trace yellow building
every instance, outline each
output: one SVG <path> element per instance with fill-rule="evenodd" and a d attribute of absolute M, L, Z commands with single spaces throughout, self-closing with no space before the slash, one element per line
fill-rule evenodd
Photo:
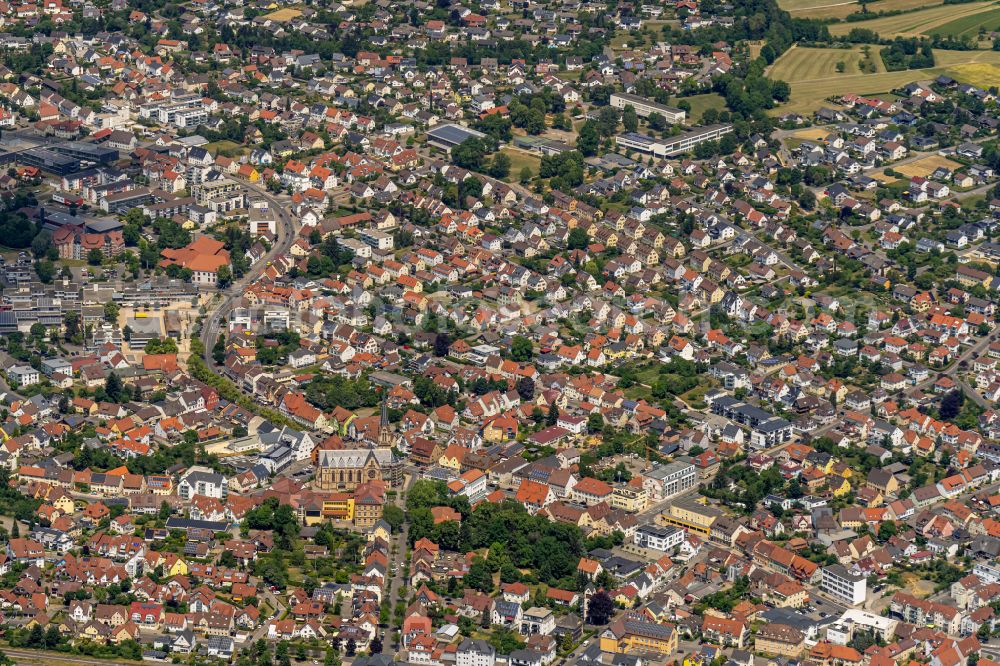
<path fill-rule="evenodd" d="M 75 507 L 73 500 L 70 496 L 65 494 L 53 499 L 49 502 L 64 515 L 71 515 L 74 513 Z"/>
<path fill-rule="evenodd" d="M 666 511 L 658 515 L 656 519 L 657 524 L 664 525 L 673 525 L 708 537 L 711 532 L 711 527 L 715 520 L 721 516 L 722 512 L 712 507 L 701 504 L 696 501 L 681 501 L 671 505 Z"/>
<path fill-rule="evenodd" d="M 796 580 L 790 579 L 767 591 L 767 597 L 776 607 L 789 608 L 800 608 L 808 602 L 809 598 L 808 592 L 804 585 Z"/>
<path fill-rule="evenodd" d="M 609 626 L 601 635 L 600 640 L 601 650 L 606 652 L 636 654 L 656 654 L 669 655 L 676 652 L 678 644 L 678 634 L 673 626 L 661 624 L 635 619 L 620 618 L 612 622 Z"/>
<path fill-rule="evenodd" d="M 384 521 L 380 521 L 373 526 L 368 533 L 368 541 L 374 541 L 378 539 L 388 542 L 391 536 L 391 532 L 389 526 Z"/>
<path fill-rule="evenodd" d="M 374 490 L 370 491 L 361 488 L 358 491 L 354 504 L 354 523 L 357 528 L 364 529 L 370 529 L 382 518 L 385 501 L 385 495 Z"/>
<path fill-rule="evenodd" d="M 846 479 L 835 477 L 830 477 L 829 484 L 834 497 L 840 497 L 848 494 L 851 490 L 851 483 Z"/>
<path fill-rule="evenodd" d="M 165 577 L 181 576 L 185 576 L 188 574 L 189 568 L 184 560 L 175 556 L 177 558 L 172 561 L 168 557 L 164 567 L 164 573 Z"/>
<path fill-rule="evenodd" d="M 646 507 L 648 503 L 648 494 L 645 488 L 628 485 L 614 488 L 610 502 L 612 507 L 630 512 L 637 513 L 643 511 Z"/>
<path fill-rule="evenodd" d="M 461 472 L 461 466 L 465 455 L 469 450 L 458 445 L 452 444 L 447 447 L 438 460 L 438 464 L 442 467 L 453 470 L 457 472 Z"/>

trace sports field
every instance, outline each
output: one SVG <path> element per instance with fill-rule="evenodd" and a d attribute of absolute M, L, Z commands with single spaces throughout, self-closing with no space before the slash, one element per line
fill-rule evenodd
<path fill-rule="evenodd" d="M 829 30 L 832 35 L 845 35 L 854 28 L 872 30 L 884 38 L 891 38 L 897 36 L 917 36 L 930 34 L 942 26 L 976 14 L 991 12 L 998 7 L 992 2 L 975 2 L 958 5 L 941 5 L 903 14 L 855 22 L 836 23 L 829 26 Z"/>
<path fill-rule="evenodd" d="M 939 26 L 923 31 L 928 35 L 939 35 L 947 37 L 976 37 L 981 30 L 988 32 L 994 31 L 1000 28 L 1000 6 L 989 10 L 964 16 Z"/>
<path fill-rule="evenodd" d="M 837 19 L 842 19 L 853 13 L 861 11 L 861 5 L 855 0 L 779 0 L 779 6 L 798 18 Z M 907 11 L 940 5 L 942 0 L 879 0 L 867 3 L 868 11 L 875 12 Z"/>

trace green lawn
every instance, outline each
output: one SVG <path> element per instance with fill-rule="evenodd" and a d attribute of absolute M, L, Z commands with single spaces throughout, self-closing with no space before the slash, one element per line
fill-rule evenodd
<path fill-rule="evenodd" d="M 214 156 L 220 154 L 227 156 L 234 156 L 242 154 L 244 152 L 244 148 L 234 141 L 226 140 L 220 140 L 222 141 L 213 142 L 206 145 L 206 149 Z"/>
<path fill-rule="evenodd" d="M 686 100 L 691 106 L 691 111 L 689 115 L 691 122 L 695 122 L 699 120 L 704 112 L 708 109 L 713 108 L 717 110 L 725 110 L 725 101 L 722 96 L 716 93 L 708 93 L 688 97 L 680 98 L 676 101 Z"/>
<path fill-rule="evenodd" d="M 511 166 L 510 173 L 507 179 L 509 181 L 519 180 L 521 172 L 524 167 L 528 167 L 531 171 L 533 176 L 538 176 L 541 161 L 540 157 L 522 150 L 510 147 L 505 147 L 502 151 L 511 159 Z"/>

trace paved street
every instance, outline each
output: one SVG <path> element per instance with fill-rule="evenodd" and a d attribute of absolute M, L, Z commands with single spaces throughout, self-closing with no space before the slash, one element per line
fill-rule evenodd
<path fill-rule="evenodd" d="M 410 591 L 407 584 L 408 570 L 406 559 L 408 547 L 408 524 L 404 524 L 402 530 L 393 535 L 391 541 L 389 581 L 385 599 L 391 614 L 389 625 L 392 635 L 383 637 L 383 642 L 387 648 L 396 649 L 400 648 L 398 636 L 402 626 L 397 624 L 394 612 L 396 604 L 400 601 L 405 602 Z M 403 487 L 398 490 L 394 503 L 398 507 L 405 508 L 406 494 L 417 477 L 417 469 L 408 467 L 404 472 L 405 478 Z"/>
<path fill-rule="evenodd" d="M 236 306 L 247 287 L 257 279 L 277 256 L 287 252 L 296 237 L 298 226 L 294 221 L 291 212 L 287 209 L 287 205 L 263 188 L 254 184 L 243 182 L 244 186 L 267 201 L 276 214 L 277 222 L 276 240 L 264 258 L 252 265 L 243 277 L 234 281 L 230 288 L 218 296 L 210 305 L 212 309 L 203 323 L 200 337 L 204 347 L 206 364 L 214 371 L 214 363 L 211 353 L 221 328 L 229 314 Z"/>

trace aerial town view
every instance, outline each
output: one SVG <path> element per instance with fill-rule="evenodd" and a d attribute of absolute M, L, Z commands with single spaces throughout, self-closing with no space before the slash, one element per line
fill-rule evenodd
<path fill-rule="evenodd" d="M 0 665 L 477 666 L 1000 666 L 1000 0 L 0 0 Z"/>

